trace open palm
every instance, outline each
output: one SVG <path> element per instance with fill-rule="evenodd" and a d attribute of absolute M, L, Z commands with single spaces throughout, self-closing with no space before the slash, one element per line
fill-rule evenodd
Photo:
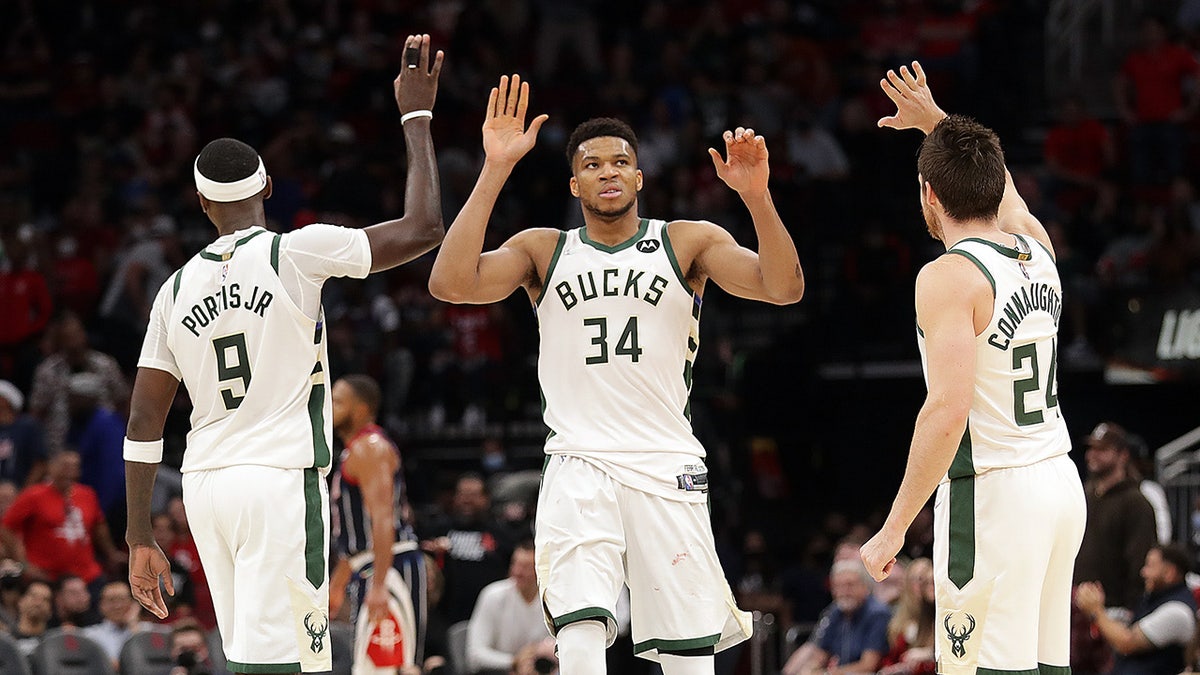
<path fill-rule="evenodd" d="M 719 177 L 732 189 L 742 194 L 757 194 L 767 191 L 769 176 L 768 153 L 763 136 L 755 136 L 753 129 L 746 129 L 739 127 L 734 132 L 726 131 L 724 137 L 726 148 L 726 157 L 724 161 L 717 150 L 709 148 L 709 152 Z"/>
<path fill-rule="evenodd" d="M 529 83 L 521 82 L 520 75 L 513 74 L 510 81 L 509 76 L 502 76 L 499 85 L 491 89 L 485 121 L 483 125 L 483 145 L 487 159 L 513 165 L 533 148 L 539 130 L 549 116 L 544 114 L 535 118 L 526 130 L 525 123 L 529 97 Z"/>

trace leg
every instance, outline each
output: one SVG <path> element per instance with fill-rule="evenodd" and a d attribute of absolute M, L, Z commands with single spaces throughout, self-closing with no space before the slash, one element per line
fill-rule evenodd
<path fill-rule="evenodd" d="M 1061 501 L 1059 506 L 1046 514 L 1055 516 L 1056 535 L 1054 540 L 1041 598 L 1039 623 L 1038 666 L 1042 675 L 1057 675 L 1070 665 L 1071 598 L 1074 561 L 1080 547 L 1086 515 L 1085 499 L 1074 463 L 1065 456 L 1051 460 L 1057 465 L 1059 488 L 1053 492 Z"/>
<path fill-rule="evenodd" d="M 556 638 L 560 672 L 576 675 L 604 675 L 606 671 L 605 648 L 607 640 L 607 627 L 603 622 L 594 620 L 583 620 L 565 626 L 559 630 Z"/>
<path fill-rule="evenodd" d="M 695 650 L 699 651 L 707 651 L 707 654 L 693 654 L 687 655 L 664 652 L 660 653 L 660 662 L 665 675 L 711 675 L 715 673 L 714 657 L 711 647 L 706 650 Z"/>

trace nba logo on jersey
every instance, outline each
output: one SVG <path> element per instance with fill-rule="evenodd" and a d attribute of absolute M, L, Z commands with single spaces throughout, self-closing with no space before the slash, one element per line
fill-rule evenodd
<path fill-rule="evenodd" d="M 227 279 L 229 268 L 229 264 L 226 262 L 221 266 L 220 277 L 221 282 L 224 283 Z"/>

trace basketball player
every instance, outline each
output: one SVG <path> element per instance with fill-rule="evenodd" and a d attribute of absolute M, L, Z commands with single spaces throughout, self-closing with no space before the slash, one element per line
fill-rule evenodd
<path fill-rule="evenodd" d="M 580 199 L 586 226 L 569 232 L 541 227 L 517 233 L 496 250 L 482 253 L 485 231 L 496 198 L 516 162 L 532 148 L 546 115 L 540 115 L 524 128 L 530 88 L 515 74 L 492 89 L 482 132 L 486 158 L 475 189 L 449 230 L 431 271 L 430 290 L 439 299 L 460 303 L 494 303 L 523 287 L 536 309 L 540 333 L 539 379 L 545 402 L 544 420 L 552 431 L 544 447 L 549 456 L 536 512 L 537 576 L 552 633 L 556 634 L 562 672 L 579 675 L 604 672 L 604 649 L 616 636 L 614 610 L 623 582 L 630 586 L 634 652 L 660 663 L 667 675 L 713 672 L 713 653 L 747 638 L 751 630 L 748 614 L 736 608 L 715 553 L 707 502 L 708 478 L 703 449 L 691 431 L 688 401 L 702 295 L 707 279 L 740 297 L 780 304 L 798 302 L 805 286 L 795 246 L 774 208 L 768 188 L 768 154 L 764 139 L 748 128 L 724 133 L 727 158 L 709 149 L 719 177 L 740 195 L 752 217 L 759 241 L 759 253 L 740 247 L 726 230 L 706 221 L 659 221 L 639 215 L 636 198 L 644 180 L 637 166 L 637 138 L 627 125 L 615 119 L 592 119 L 575 128 L 568 143 L 571 194 Z"/>
<path fill-rule="evenodd" d="M 230 671 L 241 673 L 288 673 L 330 670 L 328 603 L 328 504 L 324 476 L 330 468 L 330 399 L 325 382 L 328 365 L 320 293 L 325 279 L 336 276 L 364 277 L 370 272 L 390 269 L 433 249 L 443 236 L 436 167 L 429 125 L 443 55 L 430 58 L 428 36 L 410 36 L 406 43 L 405 66 L 393 84 L 410 161 L 405 216 L 360 230 L 317 224 L 281 236 L 264 230 L 263 200 L 271 195 L 271 181 L 256 151 L 240 141 L 222 138 L 206 145 L 195 162 L 194 172 L 201 205 L 220 236 L 167 280 L 154 302 L 133 392 L 124 454 L 127 467 L 131 588 L 140 603 L 161 619 L 168 614 L 159 589 L 160 579 L 172 593 L 168 562 L 151 535 L 149 508 L 154 475 L 161 458 L 163 425 L 181 379 L 194 405 L 182 468 L 184 502 L 210 588 Z"/>
<path fill-rule="evenodd" d="M 916 321 L 929 395 L 917 418 L 905 475 L 884 526 L 861 550 L 861 557 L 874 578 L 880 581 L 890 573 L 909 526 L 936 487 L 934 551 L 939 673 L 947 675 L 982 672 L 1069 673 L 1069 624 L 1073 563 L 1082 538 L 1085 516 L 1084 496 L 1075 463 L 1067 456 L 1071 443 L 1056 392 L 1057 335 L 1062 293 L 1051 240 L 1014 188 L 997 135 L 969 118 L 945 115 L 934 102 L 919 63 L 914 64 L 888 73 L 881 86 L 897 107 L 897 114 L 880 120 L 879 125 L 897 129 L 920 128 L 926 135 L 918 156 L 921 203 L 929 233 L 946 245 L 947 253 L 924 266 L 916 281 Z"/>
<path fill-rule="evenodd" d="M 420 664 L 425 631 L 426 595 L 425 561 L 413 529 L 403 514 L 407 506 L 399 451 L 376 422 L 381 396 L 379 385 L 369 376 L 357 374 L 340 378 L 332 388 L 333 427 L 345 446 L 332 479 L 330 497 L 333 508 L 332 536 L 338 559 L 331 577 L 331 614 L 336 615 L 344 597 L 349 594 L 351 623 L 362 629 L 356 636 L 356 644 L 374 644 L 371 667 L 387 667 L 385 672 L 396 673 L 395 666 Z M 365 621 L 359 616 L 366 609 Z"/>

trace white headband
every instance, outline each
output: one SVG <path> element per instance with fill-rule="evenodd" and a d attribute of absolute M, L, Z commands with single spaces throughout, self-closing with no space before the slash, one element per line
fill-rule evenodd
<path fill-rule="evenodd" d="M 258 156 L 258 167 L 256 171 L 245 178 L 233 182 L 225 183 L 214 181 L 202 175 L 198 167 L 198 156 L 194 168 L 194 177 L 197 189 L 205 198 L 215 202 L 234 202 L 243 200 L 257 194 L 266 186 L 267 176 L 262 159 Z"/>

